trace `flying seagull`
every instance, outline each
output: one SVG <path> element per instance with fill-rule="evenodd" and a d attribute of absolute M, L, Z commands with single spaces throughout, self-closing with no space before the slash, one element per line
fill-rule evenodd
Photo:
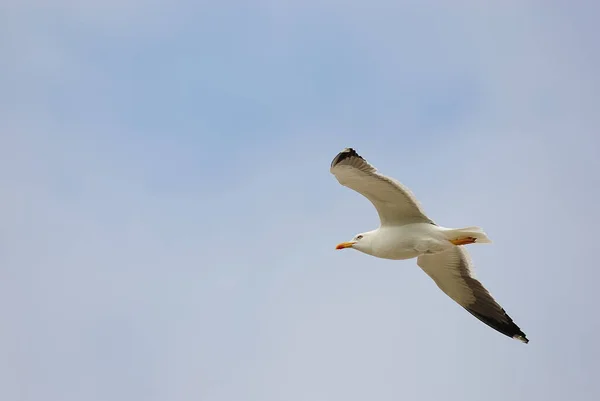
<path fill-rule="evenodd" d="M 351 240 L 337 245 L 336 249 L 352 248 L 364 253 L 380 258 L 398 260 L 417 258 L 417 263 L 433 280 L 441 290 L 461 306 L 484 323 L 506 336 L 528 343 L 526 336 L 474 275 L 470 258 L 463 245 L 491 242 L 483 230 L 478 227 L 469 227 L 454 229 L 441 227 L 428 218 L 410 190 L 394 179 L 381 174 L 352 148 L 345 148 L 332 161 L 330 171 L 341 184 L 363 195 L 376 207 L 380 220 L 380 227 L 374 230 L 358 234 Z"/>

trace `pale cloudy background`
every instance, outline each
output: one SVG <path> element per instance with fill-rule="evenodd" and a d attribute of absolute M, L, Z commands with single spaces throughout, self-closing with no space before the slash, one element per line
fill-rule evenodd
<path fill-rule="evenodd" d="M 0 311 L 0 399 L 8 401 L 181 400 L 223 401 L 440 400 L 594 400 L 600 399 L 598 219 L 600 196 L 600 94 L 598 29 L 599 3 L 591 1 L 271 1 L 74 1 L 4 0 L 0 6 Z M 335 243 L 377 226 L 377 215 L 366 200 L 338 184 L 328 171 L 330 160 L 345 146 L 353 146 L 381 170 L 410 185 L 434 220 L 446 226 L 482 225 L 495 244 L 470 247 L 480 278 L 532 340 L 527 346 L 494 332 L 449 300 L 413 262 L 381 261 L 353 251 L 334 252 Z"/>

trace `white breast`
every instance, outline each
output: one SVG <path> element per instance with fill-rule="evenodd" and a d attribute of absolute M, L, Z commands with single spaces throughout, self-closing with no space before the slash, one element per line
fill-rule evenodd
<path fill-rule="evenodd" d="M 372 245 L 373 256 L 388 259 L 398 260 L 414 258 L 422 254 L 439 252 L 451 246 L 436 226 L 426 223 L 416 223 L 400 226 L 383 226 L 378 229 Z"/>

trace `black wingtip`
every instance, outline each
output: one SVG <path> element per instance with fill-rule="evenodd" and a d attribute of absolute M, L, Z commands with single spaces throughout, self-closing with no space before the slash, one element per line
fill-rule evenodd
<path fill-rule="evenodd" d="M 346 148 L 340 152 L 333 160 L 331 164 L 331 168 L 338 164 L 344 160 L 349 158 L 352 157 L 357 157 L 364 160 L 353 148 Z"/>
<path fill-rule="evenodd" d="M 464 308 L 471 314 L 487 325 L 501 333 L 507 336 L 518 340 L 526 344 L 529 342 L 525 334 L 513 321 L 506 313 L 503 309 L 507 322 L 501 322 L 488 317 L 468 308 Z"/>

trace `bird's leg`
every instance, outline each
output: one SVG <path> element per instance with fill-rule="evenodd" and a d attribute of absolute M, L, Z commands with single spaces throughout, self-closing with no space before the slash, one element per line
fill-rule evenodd
<path fill-rule="evenodd" d="M 472 237 L 460 237 L 449 241 L 455 245 L 463 245 L 472 244 L 476 242 L 476 238 Z"/>

